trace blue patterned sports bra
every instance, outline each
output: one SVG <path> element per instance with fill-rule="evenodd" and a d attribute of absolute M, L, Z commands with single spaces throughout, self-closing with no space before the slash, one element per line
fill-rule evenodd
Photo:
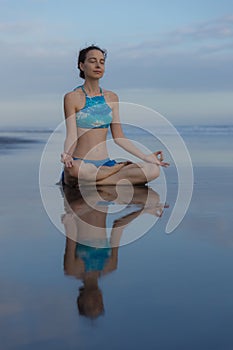
<path fill-rule="evenodd" d="M 106 102 L 101 87 L 100 90 L 101 95 L 92 97 L 88 96 L 83 86 L 78 86 L 75 90 L 81 87 L 82 90 L 85 94 L 86 100 L 85 106 L 81 110 L 76 113 L 76 121 L 77 127 L 89 129 L 98 128 L 108 128 L 112 121 L 112 110 Z"/>

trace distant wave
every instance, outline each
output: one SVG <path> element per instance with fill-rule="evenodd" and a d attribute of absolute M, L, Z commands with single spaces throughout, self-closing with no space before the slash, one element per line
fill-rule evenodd
<path fill-rule="evenodd" d="M 54 130 L 50 128 L 40 128 L 35 127 L 31 128 L 17 127 L 12 127 L 6 128 L 8 127 L 4 127 L 0 128 L 0 134 L 3 133 L 30 133 L 28 134 L 33 133 L 46 133 L 50 134 L 55 131 Z"/>
<path fill-rule="evenodd" d="M 233 133 L 233 125 L 180 125 L 178 126 L 174 126 L 178 132 L 182 137 L 182 135 L 199 136 L 209 136 L 214 135 L 212 136 L 221 135 L 232 135 Z M 152 125 L 148 126 L 144 127 L 149 130 L 155 135 L 171 135 L 171 136 L 175 134 L 170 128 Z M 147 133 L 147 132 L 140 129 L 141 128 L 136 128 L 126 127 L 126 133 L 131 134 L 143 135 Z"/>
<path fill-rule="evenodd" d="M 26 144 L 38 143 L 40 142 L 39 140 L 29 139 L 22 138 L 18 137 L 2 136 L 0 134 L 0 149 L 9 149 L 15 148 L 15 146 L 19 147 L 20 145 L 22 146 Z"/>
<path fill-rule="evenodd" d="M 178 126 L 177 129 L 181 134 L 188 135 L 188 134 L 193 135 L 232 135 L 233 133 L 233 125 L 200 125 L 196 126 Z"/>
<path fill-rule="evenodd" d="M 177 131 L 182 135 L 196 135 L 194 136 L 203 135 L 233 135 L 233 125 L 177 125 L 179 126 L 174 125 Z M 55 131 L 51 128 L 41 128 L 37 127 L 29 128 L 18 127 L 16 128 L 0 128 L 0 136 L 6 134 L 12 135 L 27 134 L 51 134 Z M 145 125 L 146 129 L 151 131 L 156 134 L 164 134 L 173 135 L 172 131 L 168 128 L 154 125 Z M 147 131 L 130 125 L 123 125 L 126 134 L 143 135 L 147 134 Z M 57 130 L 56 132 L 60 133 L 61 131 Z"/>
<path fill-rule="evenodd" d="M 48 138 L 48 134 L 50 134 L 54 131 L 52 129 L 32 128 L 24 128 L 20 127 L 22 128 L 1 128 L 0 131 L 0 147 L 1 151 L 8 150 L 18 149 L 19 148 L 26 147 L 27 144 L 32 144 L 45 143 Z"/>

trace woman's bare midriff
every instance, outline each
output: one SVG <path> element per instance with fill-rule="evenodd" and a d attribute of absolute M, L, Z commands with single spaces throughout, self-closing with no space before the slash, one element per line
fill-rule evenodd
<path fill-rule="evenodd" d="M 78 128 L 78 139 L 76 147 L 74 151 L 73 156 L 78 158 L 96 160 L 104 159 L 108 157 L 108 153 L 106 145 L 106 139 L 108 130 L 107 128 L 101 129 L 102 128 L 96 129 L 84 129 Z"/>

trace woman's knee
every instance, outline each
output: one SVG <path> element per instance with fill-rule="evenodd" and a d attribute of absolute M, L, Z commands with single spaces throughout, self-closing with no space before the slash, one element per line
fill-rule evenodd
<path fill-rule="evenodd" d="M 153 164 L 153 166 L 151 170 L 151 174 L 153 180 L 154 179 L 160 176 L 160 166 L 156 164 Z"/>
<path fill-rule="evenodd" d="M 156 164 L 150 163 L 146 163 L 144 171 L 145 171 L 145 176 L 146 174 L 147 181 L 151 181 L 157 178 L 158 176 L 159 178 L 160 172 L 160 167 Z"/>
<path fill-rule="evenodd" d="M 65 168 L 65 170 L 66 174 L 72 177 L 78 177 L 78 174 L 79 170 L 77 166 L 73 166 L 70 168 Z"/>
<path fill-rule="evenodd" d="M 97 169 L 95 165 L 91 164 L 81 163 L 83 164 L 76 164 L 74 165 L 70 168 L 66 168 L 65 170 L 68 175 L 72 177 L 74 177 L 81 180 L 93 180 L 95 177 L 97 173 Z"/>

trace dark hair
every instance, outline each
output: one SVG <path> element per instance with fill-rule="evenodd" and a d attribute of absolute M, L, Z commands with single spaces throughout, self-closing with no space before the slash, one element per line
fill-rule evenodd
<path fill-rule="evenodd" d="M 80 293 L 77 299 L 77 304 L 79 312 L 80 315 L 83 316 L 87 317 L 91 319 L 94 319 L 104 314 L 104 309 L 103 298 L 101 290 L 99 288 L 95 289 L 87 290 L 83 287 L 79 288 Z"/>
<path fill-rule="evenodd" d="M 92 50 L 98 50 L 102 52 L 104 56 L 104 59 L 106 59 L 107 55 L 107 51 L 97 46 L 93 45 L 91 45 L 79 51 L 78 62 L 78 68 L 80 71 L 79 76 L 84 79 L 85 79 L 85 77 L 84 73 L 80 68 L 80 63 L 84 63 L 84 62 L 86 58 L 87 53 Z"/>

